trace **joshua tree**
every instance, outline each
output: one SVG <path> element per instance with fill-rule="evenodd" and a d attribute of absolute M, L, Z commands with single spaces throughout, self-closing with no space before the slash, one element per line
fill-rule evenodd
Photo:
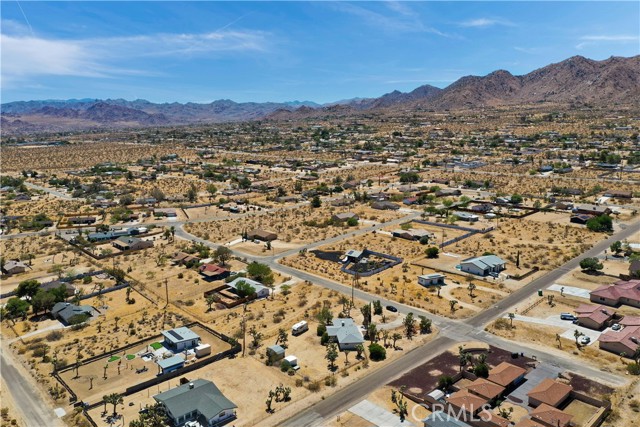
<path fill-rule="evenodd" d="M 476 285 L 474 283 L 470 282 L 468 285 L 469 296 L 472 298 L 474 297 L 473 292 L 476 288 Z"/>
<path fill-rule="evenodd" d="M 266 403 L 267 406 L 266 411 L 270 413 L 274 412 L 273 411 L 271 406 L 274 398 L 275 397 L 275 393 L 273 390 L 269 390 L 268 397 L 265 403 Z"/>
<path fill-rule="evenodd" d="M 357 357 L 358 359 L 362 358 L 362 356 L 364 352 L 364 347 L 362 344 L 358 344 L 356 347 Z"/>
<path fill-rule="evenodd" d="M 119 330 L 118 326 L 118 322 L 122 319 L 120 317 L 116 316 L 117 317 L 114 317 L 115 326 L 113 330 L 117 332 Z"/>
<path fill-rule="evenodd" d="M 401 339 L 402 339 L 402 334 L 401 334 L 397 332 L 393 334 L 392 338 L 393 344 L 393 348 L 396 349 L 396 342 Z"/>
<path fill-rule="evenodd" d="M 325 357 L 329 362 L 329 368 L 331 371 L 335 370 L 335 361 L 337 360 L 339 353 L 338 354 L 338 349 L 336 344 L 332 342 L 327 345 L 327 348 Z"/>
<path fill-rule="evenodd" d="M 560 335 L 556 333 L 556 338 L 555 338 L 558 343 L 559 348 L 562 349 L 562 343 Z"/>
<path fill-rule="evenodd" d="M 400 418 L 400 422 L 403 423 L 408 413 L 407 407 L 407 403 L 402 392 L 405 387 L 401 387 L 399 391 L 393 390 L 391 392 L 391 401 L 396 407 L 393 412 L 398 414 Z"/>
<path fill-rule="evenodd" d="M 509 314 L 508 312 L 508 317 L 510 320 L 510 328 L 513 328 L 513 321 L 515 317 L 515 313 L 510 312 Z"/>
<path fill-rule="evenodd" d="M 578 342 L 579 337 L 585 334 L 576 329 L 575 331 L 574 329 L 574 334 L 573 334 L 575 339 L 576 345 L 577 346 L 579 345 Z"/>
<path fill-rule="evenodd" d="M 450 307 L 450 309 L 453 314 L 455 311 L 455 307 L 458 302 L 457 300 L 451 300 L 449 301 Z"/>
<path fill-rule="evenodd" d="M 459 360 L 460 372 L 462 372 L 463 368 L 467 365 L 470 359 L 470 355 L 466 352 L 462 346 L 459 346 Z"/>

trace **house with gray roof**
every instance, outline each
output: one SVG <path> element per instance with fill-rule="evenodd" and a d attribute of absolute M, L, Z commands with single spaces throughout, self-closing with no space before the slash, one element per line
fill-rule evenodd
<path fill-rule="evenodd" d="M 86 305 L 79 306 L 64 302 L 58 302 L 52 307 L 51 312 L 52 316 L 60 320 L 64 324 L 68 325 L 72 323 L 76 323 L 78 321 L 84 321 L 94 315 L 95 310 L 92 306 Z"/>
<path fill-rule="evenodd" d="M 5 263 L 2 267 L 3 273 L 10 275 L 22 273 L 31 267 L 21 261 L 17 260 L 10 260 Z"/>
<path fill-rule="evenodd" d="M 434 412 L 426 418 L 422 420 L 424 427 L 470 427 L 470 425 L 464 422 L 457 419 L 453 416 L 441 411 Z"/>
<path fill-rule="evenodd" d="M 343 351 L 346 350 L 355 350 L 358 345 L 364 343 L 364 339 L 359 328 L 351 318 L 344 318 L 340 319 L 336 319 L 335 324 L 326 327 L 326 331 L 330 339 L 337 342 L 339 349 Z"/>
<path fill-rule="evenodd" d="M 219 426 L 236 419 L 236 405 L 227 398 L 223 394 L 213 382 L 202 379 L 197 379 L 193 381 L 179 386 L 154 396 L 154 400 L 162 407 L 173 426 L 181 426 L 190 421 L 196 421 L 202 426 L 210 427 Z"/>
<path fill-rule="evenodd" d="M 179 354 L 167 358 L 159 360 L 157 363 L 161 371 L 162 375 L 175 371 L 184 367 L 185 361 L 181 354 Z"/>
<path fill-rule="evenodd" d="M 196 347 L 199 344 L 200 338 L 197 334 L 187 327 L 180 327 L 170 330 L 162 331 L 162 333 L 166 347 L 173 351 L 178 352 Z"/>
<path fill-rule="evenodd" d="M 461 261 L 460 266 L 461 271 L 481 276 L 496 275 L 506 268 L 506 262 L 497 256 L 493 255 L 487 255 L 483 256 L 469 258 Z"/>

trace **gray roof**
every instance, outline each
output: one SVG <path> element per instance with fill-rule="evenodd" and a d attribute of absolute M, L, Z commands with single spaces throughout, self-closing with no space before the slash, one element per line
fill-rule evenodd
<path fill-rule="evenodd" d="M 164 359 L 158 361 L 157 363 L 163 370 L 168 368 L 180 364 L 184 364 L 185 360 L 181 355 L 174 355 L 174 356 Z"/>
<path fill-rule="evenodd" d="M 78 315 L 87 315 L 91 316 L 93 313 L 93 307 L 87 305 L 79 306 L 64 302 L 57 302 L 51 310 L 52 315 L 61 319 L 64 323 L 69 323 L 72 317 Z"/>
<path fill-rule="evenodd" d="M 254 288 L 256 293 L 258 293 L 264 289 L 267 289 L 267 287 L 256 281 L 245 277 L 237 277 L 237 278 L 226 284 L 236 290 L 237 286 L 240 282 L 244 282 Z"/>
<path fill-rule="evenodd" d="M 208 420 L 218 415 L 220 412 L 237 408 L 235 404 L 225 397 L 213 382 L 201 379 L 197 379 L 189 383 L 185 384 L 154 396 L 155 400 L 164 404 L 170 414 L 176 419 L 197 410 L 200 414 Z"/>
<path fill-rule="evenodd" d="M 275 354 L 280 355 L 280 354 L 284 355 L 285 354 L 285 350 L 282 346 L 278 345 L 272 345 L 267 348 L 267 350 L 269 350 Z"/>
<path fill-rule="evenodd" d="M 162 335 L 164 336 L 166 340 L 173 343 L 177 343 L 185 341 L 195 340 L 199 340 L 201 338 L 187 327 L 180 327 L 170 330 L 162 331 Z"/>
<path fill-rule="evenodd" d="M 325 327 L 327 332 L 330 337 L 335 337 L 340 344 L 358 344 L 364 342 L 363 336 L 355 322 L 350 318 L 343 318 L 341 319 L 336 319 L 334 325 Z"/>
<path fill-rule="evenodd" d="M 461 264 L 469 263 L 473 264 L 482 269 L 486 269 L 487 267 L 491 267 L 505 264 L 506 262 L 497 256 L 493 255 L 488 255 L 484 256 L 470 258 L 462 261 Z"/>
<path fill-rule="evenodd" d="M 471 427 L 467 423 L 458 420 L 452 416 L 445 413 L 441 411 L 436 411 L 430 415 L 426 418 L 422 420 L 425 427 Z"/>

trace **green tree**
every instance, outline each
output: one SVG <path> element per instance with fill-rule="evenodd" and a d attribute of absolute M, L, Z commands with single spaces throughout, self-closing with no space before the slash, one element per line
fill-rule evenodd
<path fill-rule="evenodd" d="M 423 334 L 431 333 L 432 323 L 432 321 L 425 316 L 421 315 L 419 317 L 420 321 L 419 325 L 420 333 Z"/>
<path fill-rule="evenodd" d="M 164 427 L 169 424 L 169 420 L 165 412 L 162 407 L 157 404 L 150 407 L 147 407 L 145 412 L 139 412 L 138 419 L 134 420 L 129 423 L 129 427 Z"/>
<path fill-rule="evenodd" d="M 589 272 L 595 272 L 604 268 L 603 264 L 599 262 L 597 258 L 593 257 L 589 258 L 585 258 L 580 261 L 580 266 L 582 270 Z"/>
<path fill-rule="evenodd" d="M 103 397 L 103 400 L 108 404 L 112 404 L 113 406 L 113 416 L 117 415 L 117 406 L 118 404 L 122 404 L 124 400 L 122 395 L 118 393 L 112 393 Z"/>
<path fill-rule="evenodd" d="M 386 349 L 382 346 L 377 343 L 371 343 L 369 346 L 369 353 L 371 360 L 377 361 L 381 361 L 386 359 Z"/>
<path fill-rule="evenodd" d="M 452 376 L 444 375 L 439 377 L 438 382 L 438 388 L 441 390 L 446 392 L 453 384 L 453 380 Z"/>
<path fill-rule="evenodd" d="M 335 362 L 337 359 L 339 355 L 337 344 L 333 342 L 332 342 L 327 345 L 325 359 L 329 360 L 329 370 L 334 371 L 335 369 Z"/>
<path fill-rule="evenodd" d="M 412 312 L 409 312 L 403 321 L 403 325 L 405 330 L 405 334 L 407 338 L 407 339 L 411 340 L 415 333 L 416 325 L 416 321 Z M 395 343 L 394 346 L 395 348 Z"/>
<path fill-rule="evenodd" d="M 195 184 L 191 184 L 190 188 L 187 191 L 187 199 L 192 203 L 194 203 L 197 199 L 198 194 Z"/>
<path fill-rule="evenodd" d="M 439 248 L 434 246 L 430 247 L 425 251 L 427 258 L 433 259 L 439 257 Z"/>
<path fill-rule="evenodd" d="M 373 310 L 375 315 L 382 315 L 383 311 L 383 309 L 382 304 L 380 300 L 377 300 L 373 302 Z"/>
<path fill-rule="evenodd" d="M 510 199 L 510 203 L 513 204 L 520 204 L 523 202 L 523 198 L 521 195 L 517 194 L 513 194 Z"/>
<path fill-rule="evenodd" d="M 8 317 L 12 319 L 15 319 L 19 317 L 23 319 L 26 319 L 30 303 L 17 297 L 11 297 L 8 301 L 5 307 Z"/>
<path fill-rule="evenodd" d="M 288 338 L 288 334 L 285 328 L 279 328 L 277 342 L 276 340 L 276 344 L 278 344 L 282 347 L 286 349 L 287 348 Z"/>
<path fill-rule="evenodd" d="M 40 289 L 40 283 L 34 279 L 24 280 L 24 281 L 20 282 L 16 290 L 16 295 L 19 297 L 26 297 L 30 302 Z"/>
<path fill-rule="evenodd" d="M 268 265 L 260 263 L 254 261 L 247 266 L 247 272 L 251 278 L 263 284 L 268 285 L 273 284 L 275 280 L 271 269 Z"/>
<path fill-rule="evenodd" d="M 231 259 L 232 253 L 231 249 L 225 246 L 218 246 L 214 252 L 213 256 L 217 260 L 223 265 L 226 265 L 227 261 Z"/>
<path fill-rule="evenodd" d="M 320 197 L 316 195 L 312 198 L 311 205 L 314 208 L 318 208 L 320 207 L 322 203 Z"/>
<path fill-rule="evenodd" d="M 242 280 L 236 284 L 236 291 L 237 295 L 241 298 L 249 297 L 255 294 L 256 290 L 253 286 L 246 282 Z"/>
<path fill-rule="evenodd" d="M 607 215 L 600 215 L 602 216 L 593 217 L 587 221 L 586 226 L 589 230 L 596 232 L 609 232 L 613 231 L 613 223 L 611 218 Z"/>
<path fill-rule="evenodd" d="M 613 253 L 617 254 L 622 251 L 622 244 L 620 241 L 616 241 L 610 245 L 610 249 Z"/>

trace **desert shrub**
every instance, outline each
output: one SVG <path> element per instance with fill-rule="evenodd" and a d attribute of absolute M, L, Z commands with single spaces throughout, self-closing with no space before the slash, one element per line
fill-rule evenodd
<path fill-rule="evenodd" d="M 629 363 L 627 366 L 627 371 L 632 375 L 640 375 L 640 364 L 633 362 L 635 363 Z"/>
<path fill-rule="evenodd" d="M 510 329 L 510 323 L 509 319 L 501 318 L 494 321 L 493 324 L 494 329 L 499 330 L 505 330 Z"/>
<path fill-rule="evenodd" d="M 56 341 L 60 340 L 63 336 L 64 335 L 62 331 L 56 330 L 54 330 L 46 335 L 46 340 L 49 341 Z"/>
<path fill-rule="evenodd" d="M 291 364 L 286 360 L 282 360 L 282 361 L 280 364 L 280 370 L 283 372 L 287 372 L 290 368 L 291 370 Z"/>
<path fill-rule="evenodd" d="M 313 381 L 315 382 L 310 382 L 307 386 L 307 388 L 309 391 L 316 392 L 320 390 L 320 383 L 317 381 Z"/>
<path fill-rule="evenodd" d="M 369 345 L 369 353 L 371 360 L 378 361 L 385 360 L 386 358 L 386 349 L 382 346 L 376 343 L 373 343 Z"/>

